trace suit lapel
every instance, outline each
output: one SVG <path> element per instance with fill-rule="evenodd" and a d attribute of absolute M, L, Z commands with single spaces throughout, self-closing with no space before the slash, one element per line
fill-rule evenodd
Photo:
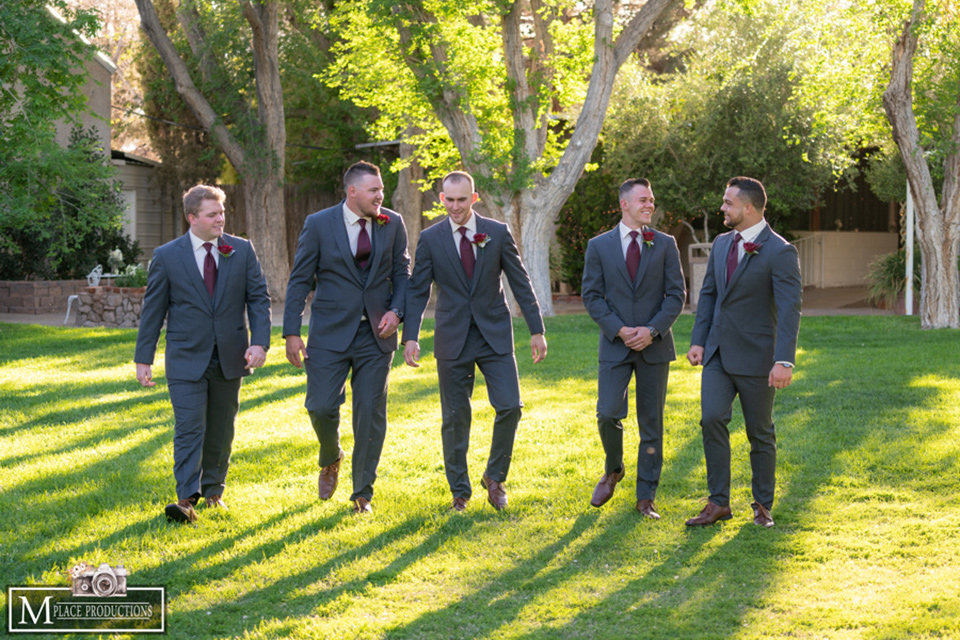
<path fill-rule="evenodd" d="M 476 259 L 473 276 L 470 282 L 470 292 L 472 293 L 476 287 L 476 283 L 480 280 L 481 271 L 486 261 L 484 258 L 485 250 L 478 245 L 476 248 Z M 474 212 L 473 214 L 476 218 L 477 233 L 483 233 L 490 237 L 490 230 L 487 225 L 487 220 Z M 463 270 L 461 265 L 461 272 Z"/>
<path fill-rule="evenodd" d="M 368 223 L 372 246 L 372 252 L 369 264 L 369 273 L 374 273 L 381 261 L 384 254 L 384 247 L 388 232 L 384 227 L 394 222 L 391 220 L 384 225 L 380 225 L 376 219 L 370 219 Z M 367 282 L 374 280 L 368 275 Z"/>
<path fill-rule="evenodd" d="M 198 269 L 196 259 L 193 252 L 193 247 L 188 231 L 181 238 L 178 250 L 181 264 L 184 271 L 186 281 L 192 284 L 198 297 L 206 302 L 209 309 L 213 311 L 213 302 L 208 292 L 204 283 L 203 278 Z"/>
<path fill-rule="evenodd" d="M 633 284 L 626 266 L 625 257 L 622 246 L 622 240 L 620 234 L 619 224 L 607 234 L 609 247 L 605 249 L 614 260 L 618 271 L 631 288 Z"/>
<path fill-rule="evenodd" d="M 230 257 L 220 255 L 218 270 L 213 300 L 213 308 L 216 309 L 219 304 L 226 286 L 226 282 L 231 270 L 232 263 L 235 257 L 236 249 Z M 217 247 L 218 252 L 220 244 L 223 242 L 222 237 L 218 240 Z"/>
<path fill-rule="evenodd" d="M 360 275 L 354 256 L 351 251 L 344 218 L 344 204 L 342 201 L 339 209 L 333 217 L 331 223 L 333 227 L 332 231 L 348 269 L 358 283 L 362 283 Z"/>
<path fill-rule="evenodd" d="M 726 291 L 724 291 L 724 295 L 737 284 L 743 273 L 748 267 L 754 256 L 748 253 L 744 253 L 743 259 L 739 261 L 737 267 L 731 277 L 729 284 L 726 285 Z M 768 223 L 754 241 L 755 244 L 762 244 L 769 239 L 771 231 Z M 724 276 L 726 272 L 726 256 L 730 249 L 735 234 L 731 232 L 729 241 L 727 247 L 723 254 Z"/>
<path fill-rule="evenodd" d="M 655 247 L 646 245 L 643 243 L 642 234 L 645 228 L 641 228 L 640 233 L 637 240 L 640 245 L 640 259 L 635 279 L 633 280 L 632 285 L 635 290 L 639 285 L 643 278 L 647 267 L 651 260 L 651 254 Z"/>
<path fill-rule="evenodd" d="M 455 272 L 465 291 L 470 291 L 471 287 L 467 279 L 460 257 L 454 244 L 452 222 L 447 218 L 438 224 L 439 240 L 442 246 L 442 251 L 447 257 L 450 264 L 450 268 Z"/>

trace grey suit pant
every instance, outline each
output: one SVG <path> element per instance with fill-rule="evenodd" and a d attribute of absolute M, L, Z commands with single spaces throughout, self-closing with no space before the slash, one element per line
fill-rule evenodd
<path fill-rule="evenodd" d="M 168 379 L 168 388 L 175 417 L 173 458 L 178 499 L 223 495 L 229 466 L 235 429 L 235 421 L 239 408 L 239 392 L 243 378 L 225 379 L 216 350 L 200 381 L 191 381 Z"/>
<path fill-rule="evenodd" d="M 773 506 L 776 477 L 776 437 L 772 414 L 776 390 L 768 385 L 768 377 L 733 375 L 724 370 L 719 349 L 704 366 L 701 385 L 701 428 L 707 471 L 707 479 L 711 502 L 721 506 L 729 506 L 731 469 L 728 425 L 731 419 L 733 399 L 739 395 L 744 417 L 746 434 L 751 445 L 752 491 L 754 501 L 769 509 Z"/>
<path fill-rule="evenodd" d="M 371 500 L 387 427 L 387 414 L 388 380 L 394 353 L 380 350 L 369 322 L 362 322 L 350 348 L 341 353 L 308 346 L 304 364 L 307 375 L 307 390 L 305 404 L 320 445 L 319 464 L 323 468 L 335 462 L 341 456 L 340 439 L 340 407 L 345 400 L 345 386 L 348 373 L 352 370 L 351 380 L 354 447 L 352 458 L 352 473 L 353 491 L 350 501 L 362 497 Z"/>
<path fill-rule="evenodd" d="M 471 324 L 463 349 L 456 360 L 437 360 L 442 416 L 441 432 L 446 476 L 454 497 L 471 498 L 472 492 L 467 463 L 467 457 L 472 416 L 471 399 L 475 381 L 475 367 L 479 367 L 485 378 L 489 400 L 496 413 L 493 428 L 491 447 L 485 472 L 493 481 L 504 482 L 509 471 L 517 427 L 522 413 L 517 366 L 514 353 L 498 354 L 491 348 L 475 325 Z"/>
<path fill-rule="evenodd" d="M 603 361 L 599 362 L 597 415 L 599 432 L 605 455 L 605 474 L 611 474 L 623 468 L 623 429 L 622 420 L 628 414 L 628 389 L 631 377 L 636 378 L 636 409 L 640 440 L 638 447 L 637 464 L 636 498 L 654 500 L 661 474 L 663 458 L 663 414 L 666 396 L 669 370 L 669 362 L 650 364 L 645 361 L 641 353 L 633 351 L 625 360 L 617 362 Z"/>

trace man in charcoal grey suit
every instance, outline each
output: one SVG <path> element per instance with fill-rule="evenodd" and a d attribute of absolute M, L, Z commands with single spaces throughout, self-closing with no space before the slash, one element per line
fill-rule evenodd
<path fill-rule="evenodd" d="M 756 179 L 739 177 L 729 180 L 723 199 L 724 224 L 733 230 L 715 238 L 697 308 L 697 314 L 687 358 L 693 366 L 703 365 L 701 388 L 701 426 L 710 497 L 700 514 L 686 521 L 687 526 L 704 526 L 731 518 L 730 497 L 730 448 L 728 427 L 734 398 L 739 395 L 751 451 L 754 524 L 768 528 L 775 525 L 770 513 L 775 493 L 776 437 L 772 414 L 776 390 L 791 384 L 800 321 L 802 289 L 797 249 L 771 229 L 762 216 L 767 202 L 764 186 Z"/>
<path fill-rule="evenodd" d="M 373 487 L 387 428 L 386 411 L 389 373 L 397 344 L 397 329 L 402 317 L 409 272 L 406 231 L 400 214 L 380 207 L 384 194 L 379 168 L 364 161 L 350 166 L 344 174 L 345 200 L 339 204 L 308 216 L 301 232 L 286 295 L 283 332 L 286 340 L 286 355 L 291 364 L 307 371 L 306 407 L 320 444 L 318 491 L 320 499 L 329 499 L 337 488 L 340 466 L 344 453 L 339 444 L 340 405 L 344 402 L 346 377 L 352 369 L 353 421 L 352 500 L 354 513 L 361 514 L 372 512 Z M 300 337 L 302 317 L 306 296 L 314 290 L 307 346 Z"/>
<path fill-rule="evenodd" d="M 605 453 L 604 472 L 594 490 L 590 505 L 600 507 L 612 497 L 616 485 L 624 476 L 622 419 L 626 417 L 628 408 L 628 389 L 631 377 L 636 379 L 637 418 L 640 434 L 638 453 L 635 509 L 646 517 L 659 520 L 654 501 L 660 478 L 663 458 L 663 417 L 670 362 L 676 359 L 672 326 L 682 310 L 685 299 L 685 287 L 678 248 L 673 236 L 649 229 L 655 200 L 650 183 L 645 179 L 630 179 L 621 185 L 619 194 L 622 218 L 617 227 L 590 240 L 587 247 L 581 292 L 585 307 L 600 329 L 597 418 L 601 442 Z"/>
<path fill-rule="evenodd" d="M 186 234 L 156 249 L 151 263 L 134 357 L 139 382 L 146 387 L 156 386 L 151 372 L 161 328 L 167 319 L 165 366 L 168 388 L 174 412 L 174 472 L 178 501 L 166 506 L 165 512 L 169 520 L 189 523 L 198 519 L 194 507 L 202 496 L 207 507 L 227 508 L 222 499 L 229 464 L 242 377 L 264 364 L 270 338 L 270 300 L 261 267 L 250 241 L 223 234 L 225 194 L 218 188 L 199 184 L 186 192 L 183 198 L 184 214 L 191 228 Z M 250 324 L 250 336 L 245 323 L 245 312 Z"/>
<path fill-rule="evenodd" d="M 478 198 L 471 175 L 454 171 L 443 178 L 441 198 L 449 217 L 421 232 L 416 254 L 416 261 L 407 298 L 403 336 L 405 363 L 419 367 L 419 331 L 433 282 L 439 287 L 435 316 L 434 352 L 437 360 L 442 416 L 441 432 L 446 476 L 453 495 L 452 510 L 462 513 L 473 493 L 466 464 L 472 415 L 470 401 L 475 379 L 475 366 L 484 374 L 490 401 L 496 412 L 489 458 L 481 483 L 488 491 L 488 502 L 498 511 L 508 504 L 504 484 L 510 467 L 515 436 L 522 409 L 514 345 L 512 321 L 501 284 L 501 274 L 505 274 L 532 335 L 531 347 L 534 364 L 546 357 L 547 349 L 540 307 L 510 231 L 505 224 L 480 216 L 471 208 Z"/>

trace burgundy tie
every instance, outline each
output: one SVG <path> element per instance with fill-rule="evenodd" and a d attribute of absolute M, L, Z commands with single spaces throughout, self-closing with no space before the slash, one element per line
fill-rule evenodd
<path fill-rule="evenodd" d="M 362 218 L 359 221 L 361 229 L 358 236 L 356 259 L 358 262 L 361 269 L 366 267 L 371 251 L 371 244 L 369 236 L 365 228 L 366 223 L 366 219 Z"/>
<path fill-rule="evenodd" d="M 204 261 L 204 283 L 210 296 L 213 297 L 217 276 L 217 268 L 215 259 L 211 252 L 213 245 L 209 241 L 202 244 L 207 251 Z"/>
<path fill-rule="evenodd" d="M 738 264 L 738 245 L 742 237 L 740 233 L 736 233 L 728 255 L 726 264 L 727 266 L 726 281 L 729 282 Z"/>
<path fill-rule="evenodd" d="M 459 230 L 461 234 L 460 245 L 460 255 L 462 263 L 468 279 L 472 278 L 476 260 L 473 251 L 470 240 L 466 238 L 467 228 L 462 226 Z"/>
<path fill-rule="evenodd" d="M 638 231 L 632 230 L 630 232 L 631 240 L 628 246 L 626 254 L 626 264 L 631 280 L 635 280 L 640 260 L 640 248 L 637 241 Z"/>

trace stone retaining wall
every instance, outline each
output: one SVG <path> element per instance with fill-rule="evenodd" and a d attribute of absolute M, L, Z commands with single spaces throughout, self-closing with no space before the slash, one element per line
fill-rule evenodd
<path fill-rule="evenodd" d="M 60 281 L 0 281 L 0 313 L 33 314 L 64 313 L 67 307 L 68 297 L 79 293 L 88 286 L 87 280 L 62 280 Z"/>
<path fill-rule="evenodd" d="M 145 287 L 137 287 L 125 288 L 109 286 L 103 287 L 87 287 L 79 293 L 76 321 L 77 326 L 84 327 L 114 327 L 133 328 L 139 326 L 142 304 L 146 289 Z"/>

